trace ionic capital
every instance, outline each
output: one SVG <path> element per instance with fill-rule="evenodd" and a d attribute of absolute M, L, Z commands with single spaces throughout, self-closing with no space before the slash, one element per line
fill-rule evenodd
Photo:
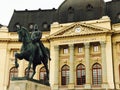
<path fill-rule="evenodd" d="M 84 44 L 86 49 L 89 49 L 90 45 L 90 44 L 91 43 L 87 42 L 85 43 Z"/>

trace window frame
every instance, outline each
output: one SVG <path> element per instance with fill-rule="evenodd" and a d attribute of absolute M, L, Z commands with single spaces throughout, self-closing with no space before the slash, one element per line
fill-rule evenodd
<path fill-rule="evenodd" d="M 68 65 L 64 65 L 61 69 L 61 85 L 68 85 L 69 83 L 69 66 Z"/>
<path fill-rule="evenodd" d="M 82 53 L 83 51 L 83 47 L 78 47 L 78 53 Z"/>
<path fill-rule="evenodd" d="M 119 65 L 119 82 L 120 80 L 120 63 Z"/>
<path fill-rule="evenodd" d="M 9 76 L 10 80 L 14 77 L 18 77 L 18 68 L 13 67 L 10 69 Z"/>
<path fill-rule="evenodd" d="M 30 79 L 33 73 L 33 69 L 31 67 L 29 73 L 29 77 Z M 25 77 L 28 73 L 28 66 L 25 70 Z"/>
<path fill-rule="evenodd" d="M 93 52 L 99 52 L 99 45 L 93 45 Z"/>
<path fill-rule="evenodd" d="M 44 66 L 40 68 L 39 73 L 39 80 L 46 80 L 46 75 L 47 75 L 45 67 Z M 41 78 L 41 73 L 43 73 L 43 77 L 42 75 L 43 78 Z"/>
<path fill-rule="evenodd" d="M 63 54 L 68 54 L 69 52 L 68 48 L 63 48 Z"/>
<path fill-rule="evenodd" d="M 100 64 L 99 63 L 95 63 L 92 67 L 92 84 L 95 85 L 101 85 L 102 83 L 102 68 Z M 97 75 L 94 75 L 95 74 Z"/>
<path fill-rule="evenodd" d="M 82 64 L 77 65 L 77 67 L 76 67 L 76 83 L 77 85 L 84 85 L 86 83 L 86 72 L 85 72 L 85 66 Z M 80 74 L 80 77 L 79 76 L 78 74 Z M 82 77 L 84 75 L 84 77 Z M 78 71 L 80 71 L 78 72 Z M 81 72 L 79 73 L 79 72 Z M 81 77 L 81 78 L 80 78 Z"/>

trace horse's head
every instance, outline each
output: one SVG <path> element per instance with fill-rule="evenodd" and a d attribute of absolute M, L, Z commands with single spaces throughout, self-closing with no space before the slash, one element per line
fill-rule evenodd
<path fill-rule="evenodd" d="M 18 35 L 18 41 L 23 42 L 23 39 L 25 35 L 24 31 L 22 29 L 18 29 L 17 31 Z"/>
<path fill-rule="evenodd" d="M 32 39 L 30 39 L 30 35 L 28 31 L 23 27 L 21 27 L 21 28 L 17 30 L 18 36 L 18 40 L 21 42 L 25 42 L 23 43 L 28 42 Z"/>

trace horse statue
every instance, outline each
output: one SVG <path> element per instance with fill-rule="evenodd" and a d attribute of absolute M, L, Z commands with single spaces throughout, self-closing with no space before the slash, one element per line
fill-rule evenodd
<path fill-rule="evenodd" d="M 17 59 L 21 60 L 24 59 L 29 62 L 28 67 L 28 75 L 27 73 L 26 78 L 29 78 L 29 76 L 30 69 L 32 64 L 33 64 L 33 68 L 31 69 L 33 69 L 33 73 L 31 77 L 30 78 L 31 79 L 33 79 L 33 75 L 34 76 L 36 72 L 35 70 L 37 65 L 44 63 L 43 64 L 46 70 L 46 79 L 49 80 L 49 75 L 48 64 L 48 60 L 49 58 L 44 56 L 42 57 L 38 54 L 39 52 L 38 46 L 32 42 L 31 37 L 31 35 L 29 31 L 23 27 L 21 27 L 17 30 L 19 41 L 22 42 L 22 45 L 20 53 L 16 53 L 15 56 L 15 67 L 18 68 L 19 66 L 18 61 Z M 47 49 L 46 51 L 49 56 L 49 53 Z"/>

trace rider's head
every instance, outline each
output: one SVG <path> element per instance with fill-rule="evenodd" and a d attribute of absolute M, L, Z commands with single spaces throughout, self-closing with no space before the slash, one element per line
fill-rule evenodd
<path fill-rule="evenodd" d="M 38 25 L 36 23 L 34 26 L 34 31 L 38 31 Z"/>

